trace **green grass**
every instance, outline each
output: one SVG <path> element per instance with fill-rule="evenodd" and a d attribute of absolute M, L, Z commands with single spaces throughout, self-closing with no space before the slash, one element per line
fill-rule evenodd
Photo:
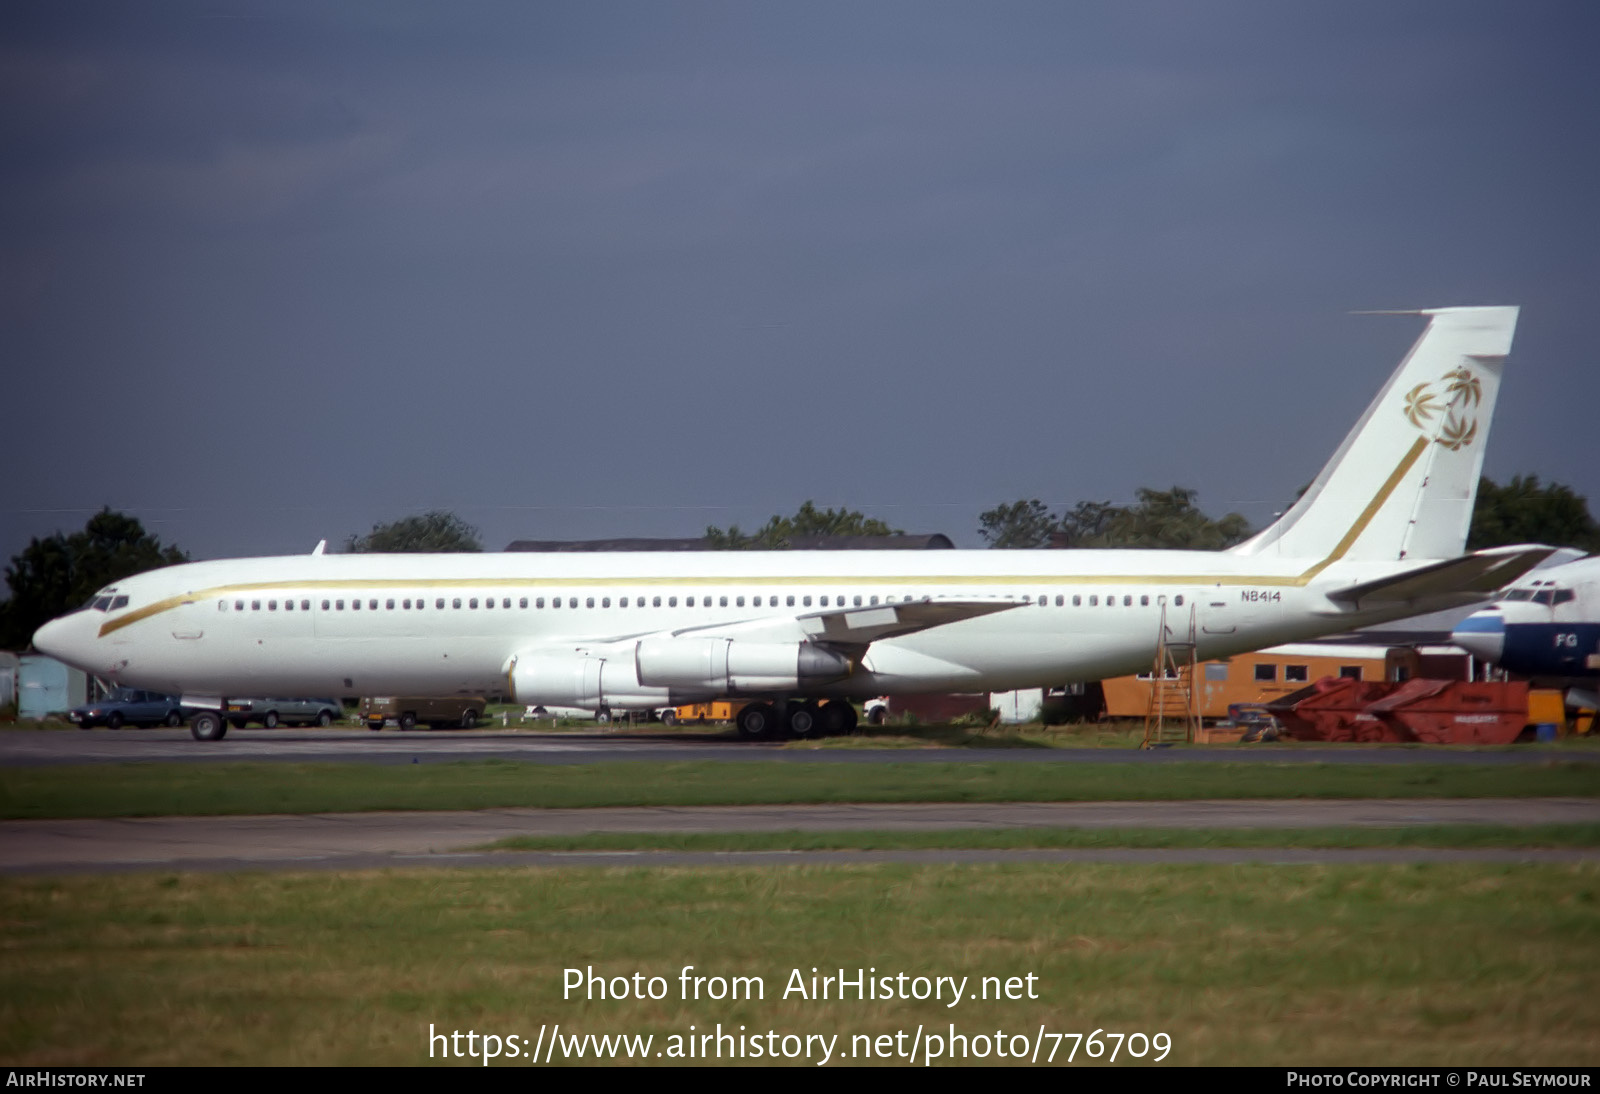
<path fill-rule="evenodd" d="M 742 832 L 599 832 L 567 836 L 517 836 L 487 844 L 485 850 L 524 851 L 653 850 L 692 851 L 1117 848 L 1585 848 L 1600 847 L 1600 824 L 1526 825 L 1436 825 L 1383 828 L 1336 827 L 1247 829 L 1209 828 L 1187 829 L 1159 828 L 957 828 L 926 831 L 873 830 Z"/>
<path fill-rule="evenodd" d="M 1170 1064 L 1303 1065 L 1596 1065 L 1600 1059 L 1593 1023 L 1594 969 L 1600 961 L 1600 870 L 1590 866 L 854 866 L 781 869 L 505 869 L 328 874 L 148 875 L 0 880 L 0 1063 L 11 1065 L 427 1064 L 429 1028 L 536 1037 L 541 1023 L 561 1023 L 563 1032 L 672 1034 L 744 1026 L 751 1032 L 881 1035 L 917 1029 L 975 1033 L 1137 1031 L 1171 1035 Z M 965 976 L 1037 977 L 1037 999 L 962 1002 L 782 999 L 792 969 Z M 663 1001 L 562 999 L 563 970 L 571 966 L 607 976 L 661 975 L 671 987 Z M 706 975 L 762 977 L 765 998 L 731 1003 L 679 998 L 682 966 Z"/>
<path fill-rule="evenodd" d="M 687 761 L 679 763 L 614 762 L 576 765 L 547 765 L 504 760 L 397 765 L 343 764 L 124 764 L 0 769 L 0 818 L 220 815 L 391 810 L 850 802 L 1043 801 L 1222 799 L 1600 796 L 1600 766 L 1553 759 L 1548 763 L 1507 765 L 1179 764 L 874 763 L 870 764 Z"/>

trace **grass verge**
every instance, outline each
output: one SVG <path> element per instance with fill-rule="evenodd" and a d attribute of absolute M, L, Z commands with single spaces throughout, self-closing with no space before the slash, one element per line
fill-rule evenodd
<path fill-rule="evenodd" d="M 1600 960 L 1600 870 L 1587 866 L 892 866 L 773 869 L 562 869 L 94 877 L 0 880 L 4 957 L 0 962 L 0 1062 L 11 1065 L 428 1064 L 429 1029 L 537 1037 L 542 1025 L 560 1023 L 563 1034 L 651 1034 L 654 1051 L 671 1051 L 666 1038 L 696 1031 L 839 1035 L 835 1059 L 873 1043 L 853 1040 L 925 1030 L 967 1034 L 1167 1032 L 1174 1064 L 1596 1065 L 1600 1057 L 1592 1019 L 1593 969 Z M 1036 977 L 1036 998 L 942 1001 L 783 998 L 795 969 L 808 984 L 812 971 L 959 977 Z M 662 976 L 666 998 L 639 1002 L 562 997 L 566 967 L 608 976 Z M 761 977 L 760 1000 L 682 999 L 682 967 L 700 975 Z"/>
<path fill-rule="evenodd" d="M 134 764 L 0 769 L 0 816 L 7 819 L 173 815 L 231 815 L 388 810 L 447 810 L 504 807 L 569 807 L 783 803 L 1343 798 L 1530 797 L 1600 795 L 1600 767 L 1582 762 L 1493 765 L 1228 764 L 900 763 L 850 764 L 692 761 L 666 764 L 623 762 L 560 766 L 501 760 L 404 765 L 330 764 Z"/>

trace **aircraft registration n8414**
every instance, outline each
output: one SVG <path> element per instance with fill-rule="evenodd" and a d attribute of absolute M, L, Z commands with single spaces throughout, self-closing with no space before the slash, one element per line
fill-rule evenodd
<path fill-rule="evenodd" d="M 1421 310 L 1427 328 L 1301 498 L 1271 526 L 1235 548 L 1214 552 L 1160 550 L 675 552 L 307 555 L 188 563 L 129 577 L 37 631 L 36 648 L 120 684 L 184 695 L 200 739 L 221 738 L 227 723 L 213 713 L 230 695 L 507 693 L 521 704 L 624 710 L 728 697 L 749 699 L 738 725 L 753 737 L 790 723 L 796 733 L 836 731 L 854 724 L 849 700 L 887 694 L 994 691 L 1089 680 L 1149 669 L 1163 627 L 1186 636 L 1193 620 L 1199 659 L 1209 659 L 1481 600 L 1546 558 L 1549 548 L 1518 546 L 1462 555 L 1495 401 L 1517 318 L 1515 306 Z"/>

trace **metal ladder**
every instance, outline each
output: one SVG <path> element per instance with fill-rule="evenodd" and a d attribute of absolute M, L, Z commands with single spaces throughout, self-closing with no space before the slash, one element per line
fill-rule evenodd
<path fill-rule="evenodd" d="M 1179 743 L 1193 743 L 1201 724 L 1201 718 L 1195 700 L 1196 650 L 1197 621 L 1195 604 L 1190 605 L 1186 634 L 1182 639 L 1175 638 L 1167 621 L 1167 605 L 1164 596 L 1161 602 L 1161 617 L 1152 673 L 1150 697 L 1145 720 L 1144 737 L 1141 747 L 1145 749 Z"/>

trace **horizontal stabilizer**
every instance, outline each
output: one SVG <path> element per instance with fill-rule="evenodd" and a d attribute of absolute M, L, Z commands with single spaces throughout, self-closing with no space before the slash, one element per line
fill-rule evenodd
<path fill-rule="evenodd" d="M 1523 545 L 1494 548 L 1424 566 L 1399 574 L 1330 591 L 1326 595 L 1331 600 L 1360 610 L 1397 604 L 1441 601 L 1440 608 L 1479 600 L 1519 578 L 1555 552 L 1555 548 L 1537 545 Z"/>

